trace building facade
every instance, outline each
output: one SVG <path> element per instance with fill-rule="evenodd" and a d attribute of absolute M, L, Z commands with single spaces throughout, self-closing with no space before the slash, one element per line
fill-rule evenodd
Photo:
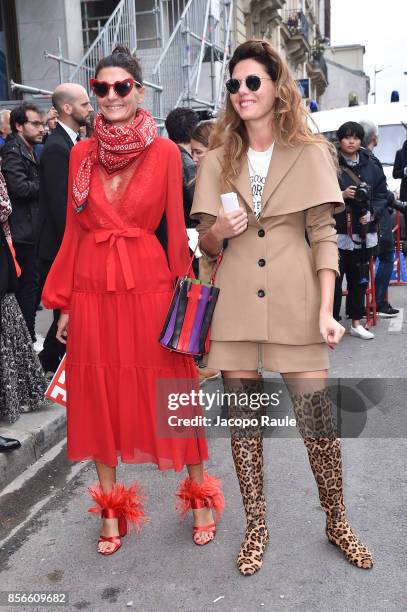
<path fill-rule="evenodd" d="M 368 96 L 370 89 L 370 81 L 363 68 L 363 60 L 365 52 L 365 47 L 358 44 L 348 45 L 330 47 L 325 50 L 325 57 L 328 69 L 330 83 L 323 94 L 320 101 L 320 110 L 326 110 L 343 107 L 356 103 L 363 104 L 368 104 Z"/>
<path fill-rule="evenodd" d="M 30 87 L 52 90 L 60 80 L 72 79 L 87 85 L 98 58 L 110 50 L 113 41 L 127 43 L 142 60 L 144 79 L 152 85 L 147 89 L 146 106 L 158 117 L 164 117 L 169 107 L 179 104 L 216 109 L 221 102 L 221 82 L 225 76 L 226 61 L 235 46 L 251 37 L 268 39 L 285 58 L 295 78 L 301 82 L 306 103 L 315 100 L 331 107 L 335 89 L 344 90 L 337 86 L 337 78 L 349 80 L 346 87 L 358 92 L 362 101 L 363 80 L 357 72 L 364 69 L 354 65 L 350 51 L 334 55 L 329 47 L 330 29 L 330 0 L 211 0 L 10 0 L 0 0 L 0 99 L 19 98 L 22 92 L 10 90 L 10 79 Z M 44 57 L 45 51 L 56 56 L 60 55 L 70 63 Z M 121 33 L 116 41 L 111 32 Z M 339 74 L 338 63 L 346 67 Z M 328 87 L 328 76 L 335 86 Z"/>
<path fill-rule="evenodd" d="M 125 44 L 138 56 L 142 64 L 144 81 L 147 86 L 145 106 L 159 118 L 164 118 L 169 110 L 175 106 L 185 104 L 202 109 L 215 109 L 221 102 L 221 82 L 224 76 L 225 66 L 235 42 L 234 28 L 239 28 L 239 36 L 244 37 L 244 15 L 236 7 L 236 3 L 229 0 L 0 0 L 0 99 L 21 98 L 24 91 L 31 93 L 28 88 L 52 91 L 59 82 L 70 80 L 83 84 L 89 91 L 89 81 L 100 58 L 109 53 L 116 44 Z M 25 87 L 14 89 L 10 85 L 10 79 Z M 238 24 L 238 13 L 243 21 Z"/>
<path fill-rule="evenodd" d="M 10 80 L 44 89 L 53 89 L 60 79 L 58 63 L 45 59 L 44 50 L 58 55 L 58 43 L 60 38 L 62 55 L 74 62 L 79 62 L 84 52 L 82 28 L 81 0 L 0 0 L 0 66 L 0 82 L 1 100 L 19 96 L 17 91 L 15 96 L 10 88 Z M 67 65 L 61 65 L 62 79 L 66 81 L 72 69 Z"/>
<path fill-rule="evenodd" d="M 318 102 L 328 85 L 328 72 L 324 57 L 325 47 L 329 44 L 330 32 L 330 0 L 241 0 L 241 8 L 245 15 L 246 37 L 264 38 L 270 41 L 273 45 L 285 58 L 295 78 L 306 84 L 309 78 L 307 90 L 304 91 L 304 97 L 308 101 L 312 99 Z"/>

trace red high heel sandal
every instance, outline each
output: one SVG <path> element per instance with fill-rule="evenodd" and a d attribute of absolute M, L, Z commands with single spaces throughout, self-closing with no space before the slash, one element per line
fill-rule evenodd
<path fill-rule="evenodd" d="M 222 485 L 221 481 L 209 475 L 205 471 L 203 482 L 200 484 L 188 477 L 182 480 L 176 493 L 176 509 L 182 519 L 190 509 L 212 508 L 215 512 L 216 520 L 219 520 L 224 508 L 225 502 L 222 490 Z M 213 522 L 207 525 L 198 527 L 193 527 L 193 540 L 196 545 L 204 546 L 214 539 L 216 531 L 216 524 Z M 203 532 L 212 533 L 214 537 L 204 542 L 200 542 L 196 536 Z"/>
<path fill-rule="evenodd" d="M 98 542 L 98 552 L 106 556 L 113 554 L 121 547 L 121 537 L 124 537 L 128 531 L 128 523 L 133 524 L 138 532 L 144 523 L 148 522 L 149 518 L 144 514 L 143 503 L 145 499 L 140 487 L 136 482 L 127 489 L 123 484 L 115 483 L 109 493 L 104 493 L 99 483 L 89 488 L 89 492 L 93 500 L 97 505 L 88 509 L 88 512 L 96 513 L 100 513 L 102 518 L 111 519 L 118 519 L 118 524 L 119 536 L 100 536 Z M 99 549 L 99 544 L 103 542 L 109 542 L 114 545 L 112 549 L 104 551 Z"/>

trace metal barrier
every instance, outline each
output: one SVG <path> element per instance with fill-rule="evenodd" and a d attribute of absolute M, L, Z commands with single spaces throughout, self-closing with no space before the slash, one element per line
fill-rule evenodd
<path fill-rule="evenodd" d="M 284 11 L 284 22 L 288 28 L 289 32 L 293 36 L 300 34 L 306 39 L 309 40 L 310 30 L 310 25 L 306 16 L 303 10 L 301 8 L 297 9 L 293 9 Z"/>
<path fill-rule="evenodd" d="M 377 322 L 377 306 L 376 301 L 375 278 L 375 274 L 374 259 L 372 256 L 369 261 L 369 285 L 366 291 L 366 328 L 369 328 L 369 326 L 375 326 Z"/>
<path fill-rule="evenodd" d="M 396 236 L 395 256 L 396 268 L 396 280 L 390 281 L 390 285 L 398 286 L 407 285 L 406 281 L 401 280 L 401 255 L 402 251 L 401 242 L 401 228 L 400 211 L 396 211 L 396 224 L 393 230 Z"/>
<path fill-rule="evenodd" d="M 375 326 L 377 322 L 377 308 L 376 301 L 375 278 L 374 258 L 370 256 L 369 263 L 369 284 L 366 290 L 365 298 L 366 316 L 366 326 L 367 330 L 370 326 Z M 348 296 L 348 290 L 342 290 L 342 297 Z"/>

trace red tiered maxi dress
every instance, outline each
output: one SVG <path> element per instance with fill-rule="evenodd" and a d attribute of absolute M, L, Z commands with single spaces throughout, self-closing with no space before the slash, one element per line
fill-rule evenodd
<path fill-rule="evenodd" d="M 174 278 L 185 273 L 190 262 L 183 214 L 181 161 L 178 149 L 171 141 L 157 137 L 150 146 L 125 169 L 110 176 L 98 163 L 93 167 L 87 207 L 77 214 L 72 203 L 72 183 L 80 163 L 88 151 L 89 141 L 81 142 L 72 149 L 70 165 L 66 229 L 62 245 L 47 279 L 43 294 L 45 307 L 69 312 L 66 371 L 68 456 L 71 460 L 92 459 L 111 466 L 117 465 L 117 457 L 128 463 L 155 463 L 161 469 L 181 470 L 185 464 L 195 464 L 207 459 L 207 444 L 201 432 L 192 429 L 189 438 L 161 438 L 156 436 L 156 381 L 165 378 L 196 378 L 196 371 L 192 358 L 169 351 L 159 345 L 158 339 L 172 295 Z M 166 255 L 154 233 L 165 210 L 168 233 L 168 265 Z M 122 180 L 119 186 L 115 182 L 118 174 Z"/>

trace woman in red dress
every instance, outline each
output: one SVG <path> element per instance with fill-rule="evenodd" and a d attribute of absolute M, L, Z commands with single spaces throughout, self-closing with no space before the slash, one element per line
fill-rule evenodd
<path fill-rule="evenodd" d="M 159 345 L 158 338 L 171 300 L 175 278 L 185 273 L 190 262 L 183 215 L 181 161 L 178 149 L 171 141 L 158 137 L 153 117 L 138 106 L 145 98 L 140 65 L 125 47 L 117 47 L 112 54 L 100 61 L 92 84 L 100 111 L 96 118 L 94 136 L 73 147 L 70 162 L 66 230 L 61 248 L 50 272 L 43 293 L 44 306 L 62 311 L 58 327 L 58 338 L 67 342 L 66 377 L 68 403 L 67 412 L 68 456 L 71 460 L 94 459 L 100 484 L 89 491 L 98 505 L 90 511 L 101 512 L 103 523 L 98 552 L 112 555 L 120 546 L 120 536 L 125 535 L 127 520 L 139 527 L 146 519 L 142 507 L 142 496 L 138 485 L 127 488 L 116 482 L 117 456 L 125 463 L 153 463 L 163 470 L 188 468 L 189 476 L 183 480 L 177 493 L 180 512 L 194 509 L 194 543 L 205 544 L 213 539 L 215 531 L 211 508 L 219 514 L 224 504 L 218 481 L 204 472 L 202 462 L 208 458 L 206 439 L 193 428 L 189 438 L 159 438 L 156 433 L 156 383 L 161 379 L 196 379 L 196 370 L 192 358 L 169 351 Z M 154 233 L 165 211 L 168 232 L 168 260 Z"/>

